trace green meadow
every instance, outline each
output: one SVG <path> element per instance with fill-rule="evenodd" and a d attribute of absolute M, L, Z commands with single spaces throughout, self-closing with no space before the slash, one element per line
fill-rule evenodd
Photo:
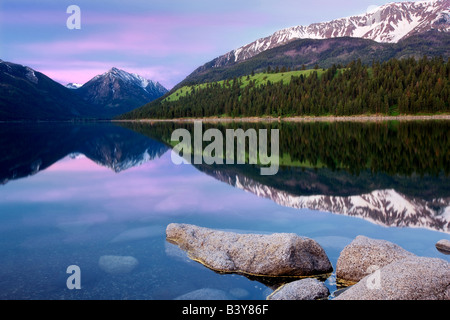
<path fill-rule="evenodd" d="M 292 71 L 285 72 L 271 73 L 258 73 L 253 75 L 243 76 L 237 79 L 241 81 L 242 83 L 241 87 L 246 87 L 252 82 L 254 82 L 254 86 L 258 87 L 258 86 L 267 84 L 269 81 L 273 83 L 283 82 L 285 84 L 289 84 L 292 76 L 297 77 L 301 75 L 306 76 L 310 76 L 313 72 L 317 72 L 319 77 L 325 72 L 321 69 L 314 70 L 313 68 L 308 70 Z M 192 92 L 192 90 L 202 89 L 206 87 L 209 83 L 203 83 L 197 85 L 189 86 L 185 86 L 179 89 L 174 92 L 169 96 L 162 101 L 167 102 L 171 102 L 176 101 Z M 219 84 L 223 86 L 227 82 L 232 83 L 233 80 L 224 80 L 213 83 Z"/>

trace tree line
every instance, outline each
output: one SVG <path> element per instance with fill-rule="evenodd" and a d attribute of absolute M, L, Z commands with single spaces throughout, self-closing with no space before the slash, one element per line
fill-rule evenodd
<path fill-rule="evenodd" d="M 226 116 L 236 117 L 269 116 L 279 117 L 294 116 L 347 116 L 365 114 L 383 114 L 387 115 L 406 114 L 430 114 L 450 112 L 450 59 L 446 62 L 441 56 L 430 59 L 425 56 L 418 60 L 413 58 L 403 59 L 392 59 L 384 63 L 374 62 L 369 66 L 362 64 L 360 60 L 354 61 L 345 66 L 334 65 L 323 72 L 313 72 L 309 75 L 292 76 L 288 81 L 274 83 L 269 81 L 265 84 L 256 86 L 251 80 L 247 85 L 243 85 L 243 77 L 226 80 L 222 83 L 213 82 L 201 87 L 193 87 L 189 94 L 174 101 L 159 100 L 124 116 L 128 118 L 172 118 Z"/>
<path fill-rule="evenodd" d="M 370 122 L 366 123 L 356 122 L 301 122 L 297 123 L 283 122 L 254 122 L 250 123 L 242 122 L 220 124 L 203 122 L 203 132 L 211 128 L 220 129 L 225 137 L 225 129 L 241 129 L 245 131 L 249 129 L 267 129 L 269 133 L 273 129 L 279 129 L 279 137 L 280 167 L 293 167 L 328 168 L 332 170 L 345 170 L 350 173 L 357 175 L 361 172 L 368 170 L 373 173 L 386 173 L 392 175 L 412 176 L 430 175 L 437 176 L 444 172 L 447 177 L 450 173 L 450 138 L 448 134 L 450 127 L 450 123 L 444 120 L 438 121 Z M 168 122 L 153 124 L 134 122 L 126 122 L 121 125 L 171 146 L 171 136 L 175 129 L 183 128 L 191 132 L 192 140 L 194 136 L 192 123 L 184 123 Z M 202 150 L 210 143 L 203 141 Z"/>

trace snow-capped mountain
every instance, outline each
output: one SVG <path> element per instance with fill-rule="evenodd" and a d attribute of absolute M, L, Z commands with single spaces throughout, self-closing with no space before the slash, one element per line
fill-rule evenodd
<path fill-rule="evenodd" d="M 328 22 L 316 23 L 306 26 L 296 26 L 280 30 L 270 36 L 260 39 L 227 53 L 216 60 L 216 68 L 230 63 L 244 61 L 264 51 L 287 43 L 296 39 L 325 39 L 341 37 L 354 37 L 374 40 L 378 42 L 395 43 L 414 34 L 435 30 L 446 32 L 450 31 L 450 0 L 427 0 L 429 1 L 405 2 L 390 3 L 376 8 L 364 14 L 333 20 Z"/>
<path fill-rule="evenodd" d="M 65 86 L 52 80 L 43 74 L 29 67 L 14 63 L 0 60 L 0 114 L 0 120 L 64 120 L 80 118 L 87 119 L 107 119 L 132 110 L 164 95 L 168 90 L 159 83 L 145 79 L 139 75 L 130 73 L 114 68 L 103 74 L 95 77 L 85 84 L 70 83 Z"/>
<path fill-rule="evenodd" d="M 136 74 L 126 72 L 117 68 L 113 68 L 103 74 L 95 76 L 95 77 L 76 90 L 86 101 L 94 105 L 99 105 L 108 108 L 111 114 L 116 115 L 130 111 L 160 97 L 169 91 L 159 83 L 151 80 L 146 79 Z"/>
<path fill-rule="evenodd" d="M 129 73 L 123 70 L 113 67 L 107 72 L 101 75 L 96 76 L 90 81 L 97 80 L 103 80 L 107 78 L 112 81 L 120 80 L 140 87 L 150 94 L 161 93 L 163 94 L 167 92 L 167 89 L 162 86 L 159 82 L 155 82 L 151 80 L 146 79 L 139 75 L 134 73 Z M 111 86 L 111 90 L 113 91 L 116 89 Z"/>

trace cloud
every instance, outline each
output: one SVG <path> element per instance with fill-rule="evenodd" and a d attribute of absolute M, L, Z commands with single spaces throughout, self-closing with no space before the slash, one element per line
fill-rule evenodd
<path fill-rule="evenodd" d="M 74 4 L 69 1 L 56 1 L 45 0 L 37 2 L 29 0 L 17 1 L 3 0 L 0 16 L 1 59 L 24 64 L 28 60 L 42 61 L 29 66 L 45 73 L 60 82 L 84 82 L 99 73 L 103 73 L 111 67 L 131 68 L 140 74 L 144 72 L 170 89 L 198 67 L 222 54 L 272 33 L 281 28 L 338 18 L 363 10 L 369 5 L 380 4 L 387 0 L 350 0 L 338 2 L 326 0 L 311 2 L 293 0 L 273 1 L 265 0 L 213 2 L 209 0 L 187 1 L 181 0 L 165 1 L 159 0 L 99 1 L 78 0 L 76 4 L 81 8 L 81 30 L 68 30 L 65 23 L 69 16 L 66 12 L 67 5 Z M 86 61 L 86 65 L 73 66 L 70 61 Z M 98 61 L 98 65 L 87 64 L 93 61 Z M 109 63 L 107 69 L 103 63 Z"/>

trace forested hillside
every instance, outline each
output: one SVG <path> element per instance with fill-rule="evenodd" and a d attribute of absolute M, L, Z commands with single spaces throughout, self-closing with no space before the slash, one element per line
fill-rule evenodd
<path fill-rule="evenodd" d="M 315 116 L 330 115 L 343 116 L 365 114 L 416 114 L 445 113 L 450 111 L 450 60 L 446 61 L 442 58 L 430 58 L 425 57 L 418 60 L 412 58 L 400 60 L 394 59 L 381 63 L 374 62 L 369 66 L 362 64 L 360 60 L 354 61 L 345 66 L 333 66 L 329 69 L 312 71 L 307 74 L 293 75 L 286 81 L 256 83 L 256 78 L 260 79 L 262 74 L 250 75 L 230 80 L 193 86 L 177 99 L 160 99 L 143 107 L 122 116 L 121 119 L 155 118 L 209 117 L 216 116 L 246 117 L 259 116 Z M 278 70 L 283 77 L 285 70 Z M 270 73 L 275 71 L 266 70 Z"/>

